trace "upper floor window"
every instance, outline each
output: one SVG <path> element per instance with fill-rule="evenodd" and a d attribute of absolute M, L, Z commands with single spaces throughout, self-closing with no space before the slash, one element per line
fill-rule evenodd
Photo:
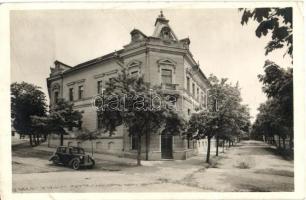
<path fill-rule="evenodd" d="M 195 84 L 193 82 L 192 87 L 192 95 L 195 96 Z"/>
<path fill-rule="evenodd" d="M 172 84 L 172 70 L 168 69 L 162 69 L 161 73 L 162 79 L 162 83 L 167 84 Z"/>
<path fill-rule="evenodd" d="M 98 81 L 97 84 L 97 92 L 98 94 L 102 94 L 102 81 Z"/>
<path fill-rule="evenodd" d="M 198 102 L 199 100 L 199 88 L 197 88 L 197 95 L 196 98 Z"/>
<path fill-rule="evenodd" d="M 208 97 L 206 92 L 205 91 L 204 98 L 204 102 L 203 103 L 205 108 L 207 108 L 207 102 L 208 98 L 207 100 Z"/>
<path fill-rule="evenodd" d="M 74 100 L 74 89 L 73 88 L 69 88 L 69 100 L 72 101 Z"/>
<path fill-rule="evenodd" d="M 79 89 L 78 92 L 78 99 L 82 99 L 83 97 L 84 89 L 83 85 L 81 85 L 77 88 Z"/>
<path fill-rule="evenodd" d="M 59 93 L 60 92 L 56 91 L 54 93 L 54 103 L 58 103 L 58 99 Z"/>
<path fill-rule="evenodd" d="M 187 77 L 187 91 L 190 92 L 190 79 L 191 78 Z"/>

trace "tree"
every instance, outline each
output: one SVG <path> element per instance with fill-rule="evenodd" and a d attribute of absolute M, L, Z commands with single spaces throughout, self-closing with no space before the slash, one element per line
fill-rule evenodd
<path fill-rule="evenodd" d="M 91 147 L 92 155 L 93 157 L 93 140 L 98 139 L 99 134 L 95 131 L 90 131 L 87 129 L 83 128 L 81 133 L 77 135 L 77 137 L 76 138 L 80 140 L 85 141 L 89 140 L 91 143 Z"/>
<path fill-rule="evenodd" d="M 193 136 L 196 139 L 202 139 L 206 137 L 208 141 L 206 160 L 208 163 L 210 158 L 210 153 L 211 139 L 216 136 L 216 152 L 218 152 L 218 147 L 220 138 L 228 140 L 230 143 L 235 135 L 236 137 L 240 131 L 245 125 L 249 120 L 249 116 L 248 111 L 245 106 L 241 105 L 241 99 L 239 90 L 238 85 L 234 86 L 227 83 L 227 79 L 223 79 L 219 80 L 216 76 L 212 76 L 208 77 L 211 84 L 208 107 L 208 111 L 203 110 L 199 112 L 193 114 L 189 122 L 188 134 Z"/>
<path fill-rule="evenodd" d="M 41 88 L 32 84 L 24 82 L 18 83 L 11 83 L 11 111 L 12 125 L 18 133 L 28 135 L 30 140 L 30 145 L 33 146 L 39 143 L 39 136 L 38 132 L 33 132 L 33 124 L 30 116 L 45 116 L 46 114 L 47 107 L 46 103 L 45 94 L 40 90 Z"/>
<path fill-rule="evenodd" d="M 263 83 L 263 90 L 266 94 L 269 100 L 259 109 L 260 113 L 258 115 L 252 130 L 254 135 L 254 131 L 278 130 L 278 134 L 282 135 L 283 139 L 287 135 L 290 139 L 290 150 L 293 146 L 293 68 L 284 69 L 273 62 L 267 60 L 264 65 L 265 73 L 258 76 L 260 81 Z M 285 48 L 287 53 L 292 59 L 293 53 L 293 33 L 292 12 L 292 8 L 288 7 L 286 8 L 268 8 L 246 9 L 239 9 L 243 12 L 241 22 L 242 25 L 247 24 L 250 19 L 256 20 L 259 24 L 255 32 L 256 36 L 259 37 L 266 36 L 270 31 L 271 35 L 271 41 L 267 43 L 265 54 L 267 54 L 277 49 Z M 273 108 L 273 115 L 277 115 L 274 122 L 267 124 L 262 116 L 266 115 L 265 110 Z"/>
<path fill-rule="evenodd" d="M 271 31 L 271 40 L 265 48 L 265 53 L 266 55 L 274 50 L 279 49 L 285 47 L 286 49 L 286 53 L 292 57 L 293 47 L 292 11 L 292 9 L 290 6 L 285 8 L 264 8 L 248 9 L 244 8 L 238 9 L 243 12 L 241 20 L 241 25 L 247 24 L 250 19 L 256 20 L 259 24 L 255 32 L 257 37 L 266 36 Z"/>
<path fill-rule="evenodd" d="M 51 107 L 49 115 L 44 119 L 42 119 L 47 121 L 46 131 L 47 130 L 53 133 L 60 135 L 60 145 L 63 145 L 64 137 L 65 134 L 67 134 L 67 129 L 70 130 L 74 127 L 79 128 L 81 128 L 82 122 L 82 112 L 78 111 L 79 110 L 74 110 L 74 104 L 63 99 L 58 99 L 57 103 L 55 104 Z"/>
<path fill-rule="evenodd" d="M 257 117 L 256 125 L 254 130 L 262 130 L 266 131 L 267 129 L 283 138 L 284 141 L 288 135 L 290 142 L 290 150 L 293 146 L 293 72 L 292 68 L 284 69 L 280 67 L 274 63 L 270 61 L 266 61 L 264 68 L 265 68 L 264 74 L 258 76 L 260 81 L 263 83 L 263 90 L 266 94 L 269 100 L 259 108 L 259 113 Z M 268 120 L 262 119 L 268 114 L 270 122 L 269 123 L 265 122 Z M 270 121 L 273 119 L 275 121 Z"/>
<path fill-rule="evenodd" d="M 98 114 L 101 118 L 101 122 L 104 128 L 104 132 L 109 132 L 110 135 L 114 134 L 117 126 L 122 125 L 128 128 L 129 136 L 137 138 L 137 165 L 141 165 L 142 139 L 145 135 L 146 143 L 146 154 L 148 151 L 148 147 L 150 135 L 159 132 L 167 131 L 170 134 L 179 134 L 183 128 L 184 124 L 183 118 L 178 115 L 175 109 L 175 96 L 164 93 L 159 87 L 153 86 L 151 87 L 149 83 L 145 83 L 142 77 L 135 77 L 128 75 L 124 69 L 117 77 L 110 79 L 100 99 Z"/>

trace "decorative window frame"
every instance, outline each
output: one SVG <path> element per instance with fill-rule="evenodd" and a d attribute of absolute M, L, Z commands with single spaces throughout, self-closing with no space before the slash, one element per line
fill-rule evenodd
<path fill-rule="evenodd" d="M 174 75 L 176 71 L 176 67 L 177 63 L 171 59 L 169 58 L 164 58 L 162 59 L 161 59 L 157 61 L 158 67 L 158 72 L 161 72 L 161 68 L 166 67 L 170 67 L 168 66 L 172 67 Z M 167 69 L 169 68 L 164 68 Z"/>
<path fill-rule="evenodd" d="M 52 86 L 51 90 L 52 92 L 51 102 L 54 103 L 56 103 L 55 95 L 56 91 L 58 94 L 58 98 L 61 98 L 61 92 L 60 94 L 61 90 L 61 87 L 59 83 L 54 83 Z"/>
<path fill-rule="evenodd" d="M 138 74 L 139 74 L 143 73 L 141 71 L 142 62 L 138 60 L 132 60 L 126 65 L 127 67 L 128 73 L 130 76 L 132 69 L 136 69 L 138 70 Z"/>
<path fill-rule="evenodd" d="M 59 83 L 54 83 L 52 86 L 52 91 L 56 90 L 60 90 L 61 87 Z"/>

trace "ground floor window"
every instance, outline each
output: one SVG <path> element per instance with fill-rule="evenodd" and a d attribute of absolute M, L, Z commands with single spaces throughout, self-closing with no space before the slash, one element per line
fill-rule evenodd
<path fill-rule="evenodd" d="M 103 128 L 103 124 L 101 115 L 97 114 L 97 129 L 102 129 Z"/>

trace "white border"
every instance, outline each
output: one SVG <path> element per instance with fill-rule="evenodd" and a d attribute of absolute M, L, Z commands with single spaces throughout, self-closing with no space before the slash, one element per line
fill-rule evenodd
<path fill-rule="evenodd" d="M 108 2 L 102 3 L 7 3 L 0 6 L 0 67 L 0 99 L 1 105 L 0 120 L 1 124 L 0 131 L 0 156 L 1 160 L 0 171 L 0 191 L 1 199 L 22 199 L 26 200 L 43 199 L 72 199 L 76 200 L 81 199 L 131 199 L 135 200 L 140 199 L 213 199 L 305 199 L 305 140 L 305 91 L 305 71 L 303 59 L 304 44 L 303 35 L 303 1 L 287 2 L 284 1 L 280 2 L 275 1 L 267 2 L 260 1 L 256 2 L 245 1 L 243 2 L 225 2 L 221 0 L 217 2 L 195 2 L 189 1 L 171 2 L 152 2 L 144 3 L 134 1 L 126 3 L 122 2 L 112 3 Z M 285 6 L 292 6 L 294 12 L 293 16 L 294 38 L 294 109 L 295 126 L 294 128 L 295 136 L 295 158 L 294 162 L 295 180 L 295 192 L 247 192 L 239 193 L 235 192 L 231 193 L 228 192 L 222 193 L 215 192 L 211 193 L 110 193 L 17 193 L 12 194 L 11 156 L 10 115 L 10 95 L 9 91 L 10 83 L 10 53 L 9 43 L 10 39 L 9 30 L 9 10 L 40 9 L 138 9 L 142 8 L 159 9 L 179 8 L 186 9 L 223 8 L 256 7 L 283 7 Z M 31 2 L 40 2 L 35 0 Z"/>

